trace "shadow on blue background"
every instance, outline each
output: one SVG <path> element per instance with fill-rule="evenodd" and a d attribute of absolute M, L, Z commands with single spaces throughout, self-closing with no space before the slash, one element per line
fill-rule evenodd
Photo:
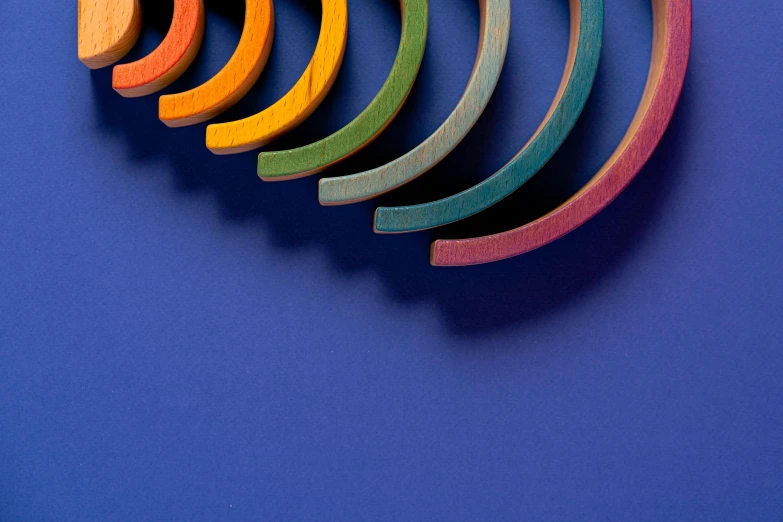
<path fill-rule="evenodd" d="M 783 277 L 781 103 L 783 47 L 780 2 L 694 0 L 694 39 L 688 78 L 674 120 L 649 164 L 616 202 L 578 231 L 536 252 L 489 266 L 436 270 L 427 261 L 430 240 L 495 232 L 523 224 L 556 206 L 591 178 L 618 145 L 640 101 L 650 61 L 650 0 L 607 0 L 605 38 L 597 82 L 584 114 L 562 150 L 535 179 L 495 208 L 444 229 L 403 236 L 376 236 L 370 224 L 376 203 L 414 203 L 462 190 L 500 168 L 535 131 L 557 90 L 567 50 L 569 15 L 566 0 L 512 0 L 512 39 L 500 83 L 487 112 L 461 146 L 432 172 L 377 202 L 330 209 L 318 205 L 315 178 L 267 185 L 255 176 L 255 153 L 216 158 L 204 147 L 204 126 L 170 130 L 157 120 L 157 97 L 125 100 L 111 90 L 109 70 L 90 73 L 76 58 L 76 3 L 2 1 L 0 11 L 4 37 L 0 61 L 0 99 L 12 108 L 0 125 L 0 521 L 87 520 L 633 520 L 779 520 L 783 509 Z M 381 164 L 421 143 L 448 116 L 462 93 L 474 62 L 479 27 L 477 0 L 430 0 L 430 35 L 421 74 L 404 109 L 377 142 L 328 173 L 345 174 Z M 345 63 L 330 94 L 310 119 L 271 147 L 284 148 L 312 142 L 344 126 L 372 101 L 391 68 L 399 42 L 398 0 L 350 0 L 349 41 Z M 231 120 L 261 110 L 284 94 L 304 71 L 317 41 L 320 12 L 317 0 L 276 0 L 277 30 L 274 49 L 261 79 L 244 100 L 217 120 Z M 239 40 L 243 1 L 209 0 L 206 40 L 193 67 L 166 92 L 185 90 L 208 79 L 226 63 Z M 154 50 L 169 25 L 170 2 L 144 1 L 145 31 L 127 61 Z"/>
<path fill-rule="evenodd" d="M 503 118 L 508 104 L 526 102 L 520 98 L 517 73 L 519 56 L 511 54 L 494 96 L 481 121 L 453 154 L 424 177 L 374 202 L 327 209 L 317 207 L 316 178 L 265 185 L 254 174 L 256 152 L 227 157 L 211 155 L 204 147 L 204 125 L 173 131 L 156 121 L 156 96 L 120 104 L 110 85 L 110 68 L 92 73 L 97 124 L 114 135 L 125 137 L 129 155 L 142 164 L 154 158 L 168 162 L 177 187 L 185 193 L 208 191 L 217 197 L 224 219 L 241 223 L 256 222 L 270 224 L 276 246 L 293 252 L 314 243 L 326 248 L 337 271 L 349 274 L 369 270 L 381 276 L 391 297 L 399 303 L 435 301 L 443 312 L 447 326 L 456 334 L 481 336 L 485 332 L 537 320 L 597 285 L 643 240 L 647 228 L 681 174 L 681 157 L 688 152 L 687 138 L 691 107 L 697 102 L 688 79 L 674 119 L 653 158 L 622 197 L 588 225 L 564 239 L 517 260 L 467 269 L 433 269 L 426 264 L 429 243 L 436 238 L 473 237 L 507 230 L 526 223 L 555 208 L 586 182 L 608 153 L 605 146 L 590 154 L 612 105 L 612 73 L 603 64 L 583 115 L 565 144 L 549 164 L 525 187 L 482 215 L 439 230 L 372 240 L 372 213 L 378 202 L 389 204 L 431 201 L 463 190 L 497 168 L 491 140 L 492 133 L 510 124 Z M 433 57 L 429 53 L 424 61 L 416 85 L 403 109 L 384 135 L 356 156 L 329 171 L 328 176 L 364 171 L 402 154 L 421 141 L 419 114 L 427 113 L 433 94 Z M 354 57 L 356 47 L 349 42 L 344 64 L 331 92 L 309 121 L 294 132 L 270 146 L 273 151 L 313 142 L 339 128 L 351 118 L 335 122 L 333 115 L 355 112 L 351 86 L 361 73 Z M 262 110 L 288 89 L 282 76 L 284 54 L 277 51 L 250 96 L 216 121 L 227 121 Z M 302 32 L 311 38 L 311 46 L 299 45 L 303 57 L 313 50 L 320 22 L 319 2 L 293 1 L 287 7 L 297 12 L 299 23 L 307 22 Z M 143 4 L 147 24 L 164 34 L 171 17 L 171 7 L 148 1 Z M 241 29 L 244 13 L 241 5 L 210 2 L 207 8 Z M 382 1 L 384 22 L 396 21 L 391 34 L 399 34 L 398 0 Z M 196 84 L 212 75 L 198 60 L 187 76 L 175 85 Z M 651 25 L 649 1 L 638 0 L 638 10 Z M 299 74 L 306 64 L 298 55 L 299 62 L 289 73 Z M 560 2 L 561 17 L 568 18 L 568 1 Z M 474 0 L 459 0 L 472 11 L 476 8 Z M 285 16 L 277 28 L 285 31 Z M 212 45 L 208 34 L 203 47 Z M 700 73 L 692 68 L 690 78 Z"/>

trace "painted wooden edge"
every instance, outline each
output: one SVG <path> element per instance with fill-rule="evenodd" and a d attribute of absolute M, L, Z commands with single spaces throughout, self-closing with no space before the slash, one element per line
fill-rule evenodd
<path fill-rule="evenodd" d="M 197 124 L 209 120 L 231 107 L 244 97 L 260 76 L 270 54 L 274 37 L 274 13 L 272 0 L 246 0 L 244 28 L 237 48 L 228 62 L 216 75 L 203 84 L 186 92 L 162 96 L 159 103 L 159 118 L 169 127 L 178 127 Z"/>
<path fill-rule="evenodd" d="M 319 184 L 319 199 L 322 205 L 338 205 L 358 202 L 373 198 L 399 187 L 419 177 L 441 161 L 460 143 L 476 123 L 486 107 L 495 89 L 504 63 L 508 45 L 511 19 L 510 0 L 480 0 L 481 26 L 477 58 L 466 89 L 454 110 L 438 129 L 416 148 L 399 158 L 380 167 L 360 173 L 341 177 L 322 179 Z"/>
<path fill-rule="evenodd" d="M 112 81 L 113 87 L 122 96 L 131 98 L 152 94 L 167 87 L 183 74 L 194 60 L 200 48 L 204 36 L 205 17 L 203 0 L 174 0 L 174 9 L 172 23 L 166 36 L 158 47 L 150 54 L 135 62 L 119 65 L 114 68 Z"/>
<path fill-rule="evenodd" d="M 654 32 L 653 54 L 647 85 L 638 111 L 626 135 L 613 155 L 585 187 L 558 208 L 535 221 L 511 231 L 479 238 L 434 242 L 431 252 L 431 263 L 437 266 L 461 266 L 492 262 L 523 254 L 552 242 L 581 226 L 610 204 L 631 182 L 649 159 L 669 125 L 681 93 L 689 61 L 692 32 L 692 0 L 653 0 Z"/>
<path fill-rule="evenodd" d="M 402 15 L 402 31 L 397 55 L 391 71 L 378 94 L 362 113 L 342 129 L 315 143 L 297 149 L 260 153 L 258 163 L 258 174 L 264 181 L 278 181 L 298 178 L 317 173 L 353 155 L 371 142 L 384 131 L 402 107 L 416 79 L 424 54 L 428 28 L 428 0 L 402 0 L 400 4 Z"/>
<path fill-rule="evenodd" d="M 559 91 L 546 118 L 529 142 L 507 165 L 482 182 L 458 194 L 435 202 L 403 207 L 381 207 L 375 213 L 375 230 L 379 233 L 399 233 L 415 231 L 440 226 L 466 218 L 494 205 L 522 186 L 545 165 L 563 143 L 579 117 L 591 90 L 597 70 L 603 34 L 603 0 L 570 0 L 571 18 L 571 32 L 568 60 Z"/>
<path fill-rule="evenodd" d="M 318 107 L 332 86 L 341 66 L 347 40 L 347 0 L 322 0 L 322 21 L 319 39 L 313 56 L 304 73 L 290 91 L 274 104 L 258 114 L 241 120 L 211 125 L 207 128 L 206 139 L 207 146 L 214 154 L 231 154 L 249 151 L 265 145 L 299 125 Z"/>
<path fill-rule="evenodd" d="M 129 52 L 136 42 L 141 31 L 142 22 L 141 17 L 141 8 L 139 0 L 78 0 L 78 57 L 89 69 L 98 69 L 109 66 L 117 62 Z"/>

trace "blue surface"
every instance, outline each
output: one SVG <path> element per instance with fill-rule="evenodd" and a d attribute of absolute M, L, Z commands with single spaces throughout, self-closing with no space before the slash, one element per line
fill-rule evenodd
<path fill-rule="evenodd" d="M 110 89 L 110 70 L 91 73 L 76 60 L 76 3 L 2 1 L 0 14 L 4 35 L 0 63 L 4 116 L 0 131 L 0 520 L 635 520 L 779 520 L 783 509 L 783 307 L 781 210 L 783 9 L 765 0 L 694 1 L 694 43 L 689 77 L 672 126 L 646 170 L 610 208 L 573 235 L 530 255 L 494 265 L 467 269 L 433 269 L 427 261 L 429 239 L 504 230 L 523 223 L 565 200 L 599 168 L 620 140 L 639 102 L 649 63 L 651 20 L 649 0 L 608 1 L 604 50 L 595 91 L 568 144 L 528 186 L 493 210 L 444 230 L 406 236 L 375 236 L 371 231 L 373 203 L 343 208 L 319 208 L 315 179 L 265 185 L 254 174 L 255 156 L 214 157 L 204 148 L 204 126 L 170 131 L 156 120 L 156 99 L 123 100 Z M 536 129 L 556 91 L 567 50 L 568 16 L 566 0 L 514 2 L 511 50 L 495 97 L 477 128 L 445 163 L 382 203 L 406 205 L 452 194 L 500 168 Z M 476 0 L 431 0 L 431 37 L 419 80 L 401 115 L 375 144 L 332 172 L 346 174 L 373 167 L 411 149 L 436 128 L 457 102 L 471 71 L 479 32 Z M 351 0 L 350 38 L 345 64 L 329 97 L 308 122 L 276 147 L 306 144 L 344 125 L 373 98 L 391 67 L 399 36 L 398 0 Z M 222 121 L 255 112 L 282 95 L 303 71 L 317 40 L 319 12 L 312 1 L 277 0 L 278 32 L 271 60 L 256 89 Z M 242 2 L 210 2 L 206 44 L 193 69 L 169 91 L 198 84 L 221 69 L 239 38 Z M 132 58 L 153 50 L 167 28 L 165 7 L 146 1 L 147 26 Z"/>

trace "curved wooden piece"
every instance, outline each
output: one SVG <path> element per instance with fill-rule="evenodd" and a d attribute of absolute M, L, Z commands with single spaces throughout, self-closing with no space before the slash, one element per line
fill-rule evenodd
<path fill-rule="evenodd" d="M 243 32 L 236 50 L 224 68 L 219 71 L 215 76 L 200 86 L 183 93 L 161 96 L 159 104 L 159 118 L 170 127 L 178 127 L 197 124 L 215 117 L 235 104 L 247 93 L 257 80 L 267 61 L 272 46 L 274 33 L 274 14 L 272 0 L 246 0 L 246 8 Z"/>
<path fill-rule="evenodd" d="M 429 170 L 442 160 L 460 143 L 475 124 L 487 105 L 494 91 L 502 69 L 507 50 L 510 26 L 510 0 L 480 0 L 481 26 L 477 58 L 467 88 L 453 112 L 435 132 L 417 147 L 403 156 L 381 167 L 361 173 L 341 177 L 322 179 L 319 184 L 319 199 L 322 205 L 336 205 L 354 203 L 377 197 L 415 179 Z"/>
<path fill-rule="evenodd" d="M 174 9 L 172 23 L 166 36 L 159 46 L 150 54 L 135 62 L 116 66 L 113 71 L 113 88 L 124 97 L 139 97 L 154 93 L 167 87 L 183 74 L 195 59 L 203 39 L 205 20 L 203 0 L 174 0 Z"/>
<path fill-rule="evenodd" d="M 313 112 L 325 97 L 335 80 L 343 59 L 347 38 L 347 0 L 322 0 L 322 21 L 319 39 L 313 56 L 304 73 L 290 91 L 274 104 L 256 115 L 237 121 L 211 125 L 207 129 L 206 143 L 208 148 L 215 154 L 232 154 L 252 150 L 270 142 L 299 125 L 303 121 Z"/>
<path fill-rule="evenodd" d="M 141 9 L 139 0 L 78 0 L 78 57 L 89 69 L 98 69 L 114 64 L 129 52 L 137 40 L 141 30 Z"/>
<path fill-rule="evenodd" d="M 317 173 L 349 157 L 374 140 L 392 121 L 404 103 L 415 81 L 424 53 L 428 28 L 428 0 L 402 0 L 400 4 L 402 12 L 402 31 L 398 53 L 390 74 L 378 94 L 363 112 L 339 131 L 315 143 L 296 149 L 263 153 L 259 155 L 258 174 L 264 181 L 277 181 L 302 177 Z"/>
<path fill-rule="evenodd" d="M 688 65 L 691 42 L 692 11 L 691 0 L 653 0 L 654 31 L 651 67 L 641 104 L 624 138 L 610 159 L 585 187 L 554 211 L 531 223 L 511 231 L 490 236 L 463 240 L 437 241 L 432 245 L 431 264 L 438 266 L 460 266 L 492 262 L 529 252 L 562 237 L 582 225 L 602 210 L 621 193 L 643 167 L 657 146 L 671 119 L 681 92 Z"/>
<path fill-rule="evenodd" d="M 481 183 L 456 195 L 437 201 L 424 204 L 403 207 L 379 208 L 375 215 L 375 231 L 381 233 L 399 233 L 427 229 L 451 223 L 475 214 L 499 202 L 526 182 L 542 168 L 562 144 L 577 120 L 585 104 L 594 80 L 599 60 L 603 31 L 603 0 L 570 0 L 571 18 L 571 33 L 567 65 L 558 93 L 546 118 L 527 145 L 503 168 Z"/>

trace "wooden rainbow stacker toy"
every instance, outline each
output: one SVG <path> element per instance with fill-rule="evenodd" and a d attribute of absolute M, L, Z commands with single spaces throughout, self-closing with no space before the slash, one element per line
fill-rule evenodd
<path fill-rule="evenodd" d="M 587 185 L 552 212 L 520 228 L 485 237 L 436 241 L 431 248 L 431 263 L 436 266 L 464 266 L 502 260 L 534 250 L 575 230 L 611 203 L 636 176 L 653 153 L 670 122 L 682 90 L 690 54 L 692 23 L 692 0 L 652 0 L 654 24 L 653 49 L 647 84 L 635 117 L 615 152 Z M 380 233 L 402 233 L 437 227 L 475 215 L 504 199 L 538 173 L 559 149 L 580 116 L 593 85 L 600 57 L 604 21 L 603 0 L 569 0 L 571 23 L 569 51 L 562 82 L 547 116 L 526 145 L 500 170 L 476 186 L 442 200 L 405 207 L 381 207 L 376 211 L 374 229 Z M 319 201 L 324 205 L 342 205 L 368 200 L 395 189 L 419 177 L 443 160 L 469 133 L 490 101 L 503 66 L 511 27 L 511 0 L 479 0 L 481 27 L 477 57 L 467 88 L 453 112 L 431 136 L 404 156 L 366 172 L 319 180 Z M 264 181 L 282 181 L 320 173 L 354 154 L 378 137 L 396 116 L 413 86 L 424 55 L 428 28 L 428 0 L 401 0 L 402 30 L 397 58 L 385 83 L 367 108 L 345 127 L 318 142 L 295 149 L 260 153 L 256 173 Z M 348 42 L 348 0 L 322 0 L 321 33 L 309 65 L 297 83 L 281 99 L 260 113 L 232 122 L 209 125 L 206 130 L 206 145 L 214 154 L 230 154 L 256 149 L 292 130 L 312 114 L 335 83 Z M 182 93 L 161 96 L 158 113 L 162 122 L 171 127 L 199 124 L 213 118 L 237 103 L 258 80 L 272 49 L 274 37 L 274 8 L 272 0 L 246 0 L 244 29 L 236 50 L 226 66 L 204 84 Z M 154 94 L 175 82 L 190 66 L 202 45 L 206 16 L 203 0 L 175 0 L 172 24 L 160 46 L 141 60 L 114 67 L 112 85 L 120 95 L 130 98 Z M 91 69 L 110 66 L 121 60 L 133 47 L 142 29 L 140 0 L 78 0 L 78 57 Z"/>

